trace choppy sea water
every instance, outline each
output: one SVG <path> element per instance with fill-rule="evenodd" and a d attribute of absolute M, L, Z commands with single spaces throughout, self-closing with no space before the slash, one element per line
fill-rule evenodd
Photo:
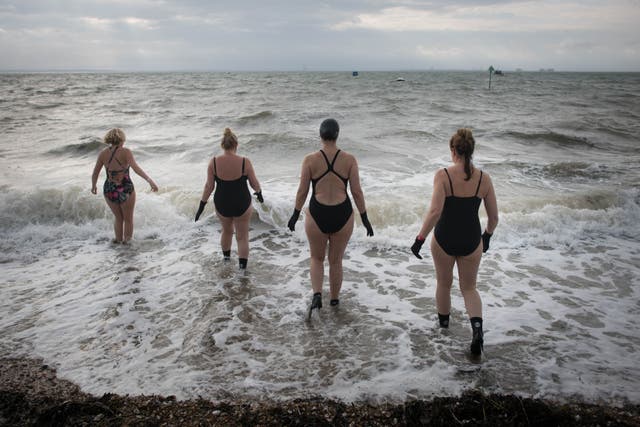
<path fill-rule="evenodd" d="M 455 394 L 472 387 L 494 392 L 612 402 L 640 402 L 637 362 L 640 349 L 640 167 L 640 74 L 515 73 L 493 78 L 491 91 L 485 73 L 461 72 L 393 73 L 308 73 L 0 74 L 0 269 L 0 356 L 39 356 L 88 392 L 157 393 L 189 397 L 253 397 L 279 399 L 318 395 L 349 400 L 397 400 Z M 429 256 L 419 262 L 408 251 L 430 199 L 434 171 L 449 164 L 449 136 L 459 127 L 472 127 L 477 143 L 475 163 L 491 174 L 497 193 L 501 221 L 482 261 L 478 285 L 484 305 L 485 353 L 479 364 L 466 356 L 471 333 L 461 296 L 454 283 L 451 329 L 437 328 L 434 269 Z M 339 146 L 357 156 L 369 214 L 376 235 L 368 239 L 359 221 L 347 251 L 341 304 L 336 310 L 326 305 L 309 323 L 304 320 L 310 297 L 308 247 L 301 222 L 293 234 L 285 228 L 293 206 L 302 156 L 318 148 L 317 128 L 325 117 L 335 117 L 341 124 Z M 264 190 L 265 205 L 255 203 L 248 274 L 239 274 L 235 262 L 224 264 L 219 249 L 219 225 L 210 203 L 202 220 L 193 222 L 209 158 L 219 152 L 219 136 L 227 125 L 240 137 L 239 153 L 251 158 Z M 135 238 L 131 246 L 111 245 L 112 217 L 102 197 L 90 194 L 90 176 L 105 131 L 122 126 L 139 163 L 161 188 L 152 194 L 142 179 L 132 175 L 138 191 Z"/>

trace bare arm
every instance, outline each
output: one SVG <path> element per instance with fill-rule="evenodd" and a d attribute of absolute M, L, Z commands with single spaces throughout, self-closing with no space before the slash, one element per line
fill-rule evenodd
<path fill-rule="evenodd" d="M 497 226 L 499 220 L 497 202 L 495 191 L 492 183 L 491 179 L 487 173 L 485 175 L 489 188 L 487 193 L 483 200 L 488 219 L 487 222 L 486 230 L 489 234 L 493 234 L 494 231 Z"/>
<path fill-rule="evenodd" d="M 91 191 L 93 194 L 97 194 L 97 182 L 99 175 L 101 169 L 103 165 L 103 163 L 100 158 L 102 156 L 98 156 L 92 175 L 92 186 Z"/>
<path fill-rule="evenodd" d="M 247 177 L 248 176 L 249 183 L 252 189 L 256 192 L 261 192 L 261 187 L 259 182 L 257 178 L 253 167 L 252 164 L 248 158 L 246 160 Z"/>
<path fill-rule="evenodd" d="M 354 201 L 359 213 L 362 214 L 366 212 L 366 208 L 364 196 L 360 181 L 358 164 L 354 156 L 353 159 L 353 163 L 350 170 L 349 176 L 349 180 L 350 188 Z"/>
<path fill-rule="evenodd" d="M 296 196 L 295 205 L 295 209 L 299 211 L 301 210 L 307 198 L 308 193 L 311 180 L 311 172 L 310 168 L 308 164 L 309 160 L 308 155 L 303 161 L 299 185 Z"/>
<path fill-rule="evenodd" d="M 435 174 L 434 178 L 433 191 L 431 201 L 429 207 L 418 236 L 424 239 L 431 231 L 439 219 L 443 209 L 446 196 L 443 183 L 443 174 L 445 173 L 440 170 Z"/>
<path fill-rule="evenodd" d="M 207 179 L 202 194 L 201 201 L 206 202 L 215 188 L 214 170 L 213 165 L 213 159 L 211 159 L 207 168 Z"/>
<path fill-rule="evenodd" d="M 131 151 L 127 149 L 127 160 L 132 169 L 141 177 L 150 184 L 152 191 L 157 192 L 158 188 L 154 181 L 149 177 L 137 163 Z"/>

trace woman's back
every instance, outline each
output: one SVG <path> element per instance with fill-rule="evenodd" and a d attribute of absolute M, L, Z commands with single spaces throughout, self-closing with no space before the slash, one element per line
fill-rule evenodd
<path fill-rule="evenodd" d="M 215 176 L 224 181 L 232 181 L 241 178 L 247 171 L 243 172 L 243 164 L 244 158 L 235 154 L 226 153 L 215 157 Z"/>
<path fill-rule="evenodd" d="M 327 205 L 335 205 L 344 201 L 347 196 L 346 188 L 350 173 L 353 160 L 353 156 L 336 148 L 335 150 L 327 149 L 313 153 L 308 156 L 308 166 L 310 170 L 310 174 L 314 187 L 314 194 L 316 199 L 321 203 Z"/>
<path fill-rule="evenodd" d="M 452 196 L 452 191 L 451 187 L 453 187 L 453 195 L 456 197 L 471 197 L 476 196 L 482 198 L 483 193 L 478 190 L 482 190 L 481 171 L 473 166 L 472 170 L 472 174 L 469 180 L 465 180 L 466 176 L 464 169 L 461 165 L 454 165 L 446 168 L 445 177 L 442 181 L 445 188 L 446 197 Z"/>

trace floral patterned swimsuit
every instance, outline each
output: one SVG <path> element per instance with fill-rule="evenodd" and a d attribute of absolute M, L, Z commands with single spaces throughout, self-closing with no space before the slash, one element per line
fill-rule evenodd
<path fill-rule="evenodd" d="M 134 190 L 134 186 L 129 174 L 129 167 L 123 168 L 119 170 L 109 170 L 109 166 L 111 163 L 118 148 L 117 146 L 113 151 L 109 160 L 105 166 L 107 172 L 107 176 L 103 188 L 104 196 L 110 201 L 116 203 L 123 203 L 127 200 L 129 196 Z M 122 168 L 122 165 L 116 157 L 115 159 Z"/>

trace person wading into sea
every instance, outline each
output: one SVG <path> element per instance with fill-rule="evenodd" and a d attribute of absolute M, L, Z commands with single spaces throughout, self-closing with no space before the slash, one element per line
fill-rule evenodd
<path fill-rule="evenodd" d="M 490 176 L 474 166 L 471 159 L 476 145 L 470 129 L 459 129 L 451 138 L 449 144 L 453 165 L 435 172 L 432 199 L 422 226 L 411 248 L 415 256 L 422 259 L 419 253 L 427 235 L 435 227 L 431 243 L 431 252 L 436 272 L 436 303 L 440 326 L 447 329 L 449 323 L 451 300 L 450 295 L 453 278 L 454 264 L 458 267 L 459 283 L 472 328 L 471 354 L 480 356 L 483 348 L 482 309 L 481 299 L 476 287 L 477 276 L 482 253 L 488 251 L 490 239 L 498 223 L 498 210 L 495 192 Z M 482 233 L 478 213 L 480 202 L 484 202 L 488 220 L 484 233 Z"/>
<path fill-rule="evenodd" d="M 264 202 L 260 185 L 251 162 L 248 158 L 237 155 L 238 140 L 235 134 L 229 128 L 225 128 L 221 143 L 224 153 L 211 159 L 207 168 L 207 180 L 204 187 L 199 207 L 195 216 L 195 222 L 199 219 L 211 194 L 215 189 L 214 202 L 217 215 L 222 226 L 220 242 L 224 260 L 230 261 L 232 238 L 235 231 L 238 249 L 239 269 L 245 270 L 248 262 L 249 246 L 248 236 L 250 219 L 253 211 L 251 195 L 247 186 L 247 181 L 255 192 L 256 197 L 260 203 Z"/>
<path fill-rule="evenodd" d="M 313 310 L 322 308 L 322 291 L 324 276 L 324 261 L 328 246 L 330 294 L 330 306 L 339 305 L 339 294 L 343 279 L 342 260 L 354 226 L 354 217 L 351 201 L 347 193 L 348 184 L 368 237 L 375 235 L 367 216 L 364 195 L 361 187 L 357 161 L 354 156 L 338 148 L 337 143 L 339 132 L 338 122 L 333 119 L 325 119 L 320 126 L 321 149 L 306 156 L 303 160 L 299 186 L 297 192 L 294 211 L 288 223 L 288 228 L 293 231 L 307 197 L 310 184 L 312 188 L 312 194 L 305 217 L 305 230 L 309 243 L 311 259 L 310 273 L 312 289 L 314 293 L 308 315 L 310 319 Z"/>

